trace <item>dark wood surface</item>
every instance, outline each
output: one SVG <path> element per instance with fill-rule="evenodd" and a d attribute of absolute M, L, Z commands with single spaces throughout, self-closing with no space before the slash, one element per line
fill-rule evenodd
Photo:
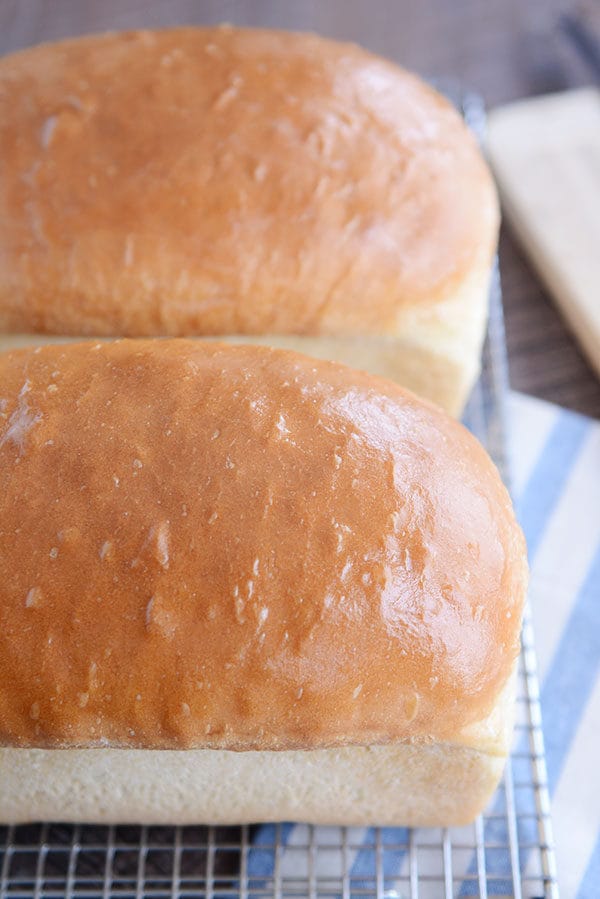
<path fill-rule="evenodd" d="M 588 21 L 597 22 L 600 4 L 593 0 L 585 7 L 567 0 L 370 0 L 153 0 L 0 0 L 0 54 L 38 42 L 96 30 L 189 23 L 194 24 L 231 21 L 237 24 L 314 30 L 332 37 L 357 41 L 431 78 L 451 77 L 482 93 L 490 106 L 526 96 L 591 83 L 591 73 L 559 26 L 560 13 L 582 12 Z M 515 388 L 600 418 L 600 386 L 507 229 L 502 236 L 500 254 L 504 293 L 511 382 Z"/>

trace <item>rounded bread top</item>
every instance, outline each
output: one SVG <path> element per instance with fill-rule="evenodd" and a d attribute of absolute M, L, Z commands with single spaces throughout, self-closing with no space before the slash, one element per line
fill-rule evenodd
<path fill-rule="evenodd" d="M 396 334 L 403 310 L 452 298 L 472 273 L 489 267 L 496 240 L 498 212 L 493 183 L 472 136 L 451 104 L 419 78 L 359 48 L 305 34 L 220 27 L 113 33 L 38 46 L 0 59 L 0 143 L 3 148 L 0 203 L 0 326 L 6 330 L 101 335 L 294 334 L 317 335 Z"/>
<path fill-rule="evenodd" d="M 279 749 L 459 738 L 461 730 L 487 717 L 505 686 L 517 656 L 526 577 L 525 546 L 505 488 L 485 451 L 462 426 L 392 383 L 338 365 L 265 348 L 168 340 L 81 344 L 17 351 L 0 357 L 0 744 L 51 747 L 100 745 L 163 748 Z"/>

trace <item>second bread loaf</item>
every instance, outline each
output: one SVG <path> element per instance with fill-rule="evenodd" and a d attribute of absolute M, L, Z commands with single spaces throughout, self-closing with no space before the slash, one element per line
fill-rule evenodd
<path fill-rule="evenodd" d="M 0 60 L 0 139 L 4 160 L 0 176 L 0 330 L 23 334 L 228 336 L 295 349 L 386 375 L 458 414 L 478 371 L 487 307 L 487 289 L 497 233 L 498 209 L 491 177 L 468 130 L 448 102 L 414 75 L 357 47 L 307 35 L 224 27 L 106 34 L 32 48 Z"/>

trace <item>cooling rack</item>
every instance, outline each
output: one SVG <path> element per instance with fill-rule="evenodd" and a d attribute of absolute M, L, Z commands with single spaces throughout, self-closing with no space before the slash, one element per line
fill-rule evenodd
<path fill-rule="evenodd" d="M 453 897 L 514 897 L 518 899 L 558 899 L 535 656 L 530 616 L 526 611 L 518 676 L 517 711 L 514 748 L 502 781 L 486 812 L 469 827 L 436 829 L 314 827 L 301 824 L 272 824 L 238 828 L 206 827 L 73 826 L 53 823 L 0 828 L 0 899 L 185 899 L 283 899 L 302 896 L 311 899 L 449 899 Z M 485 445 L 508 482 L 504 442 L 504 406 L 507 378 L 500 284 L 497 270 L 492 281 L 490 322 L 484 350 L 482 374 L 465 412 L 465 423 Z M 452 86 L 444 85 L 476 132 L 480 135 L 485 121 L 483 106 L 477 95 L 459 95 Z"/>

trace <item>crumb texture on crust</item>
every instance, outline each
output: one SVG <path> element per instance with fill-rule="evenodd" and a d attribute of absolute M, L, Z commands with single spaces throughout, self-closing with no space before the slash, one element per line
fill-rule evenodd
<path fill-rule="evenodd" d="M 0 749 L 0 823 L 55 820 L 105 824 L 233 824 L 296 820 L 319 824 L 370 826 L 449 826 L 469 823 L 484 807 L 500 779 L 505 759 L 470 749 L 440 744 L 421 746 L 403 745 L 344 748 L 326 750 L 234 753 L 220 750 L 164 751 L 126 750 L 42 750 Z"/>
<path fill-rule="evenodd" d="M 517 652 L 526 574 L 524 544 L 507 494 L 486 452 L 462 426 L 392 383 L 337 365 L 278 350 L 181 340 L 51 345 L 0 355 L 0 744 L 36 747 L 114 746 L 147 748 L 300 749 L 401 740 L 452 740 L 490 714 L 509 678 Z"/>
<path fill-rule="evenodd" d="M 306 34 L 219 28 L 112 33 L 39 46 L 0 59 L 0 144 L 4 150 L 0 187 L 0 330 L 82 335 L 405 334 L 402 310 L 430 306 L 453 296 L 474 270 L 489 267 L 496 241 L 498 212 L 493 182 L 471 135 L 450 104 L 418 78 L 359 48 Z"/>

